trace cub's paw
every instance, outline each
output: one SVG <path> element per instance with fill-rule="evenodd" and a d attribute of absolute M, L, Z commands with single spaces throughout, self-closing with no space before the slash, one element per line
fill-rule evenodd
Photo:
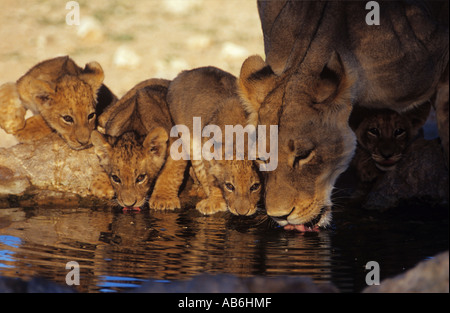
<path fill-rule="evenodd" d="M 26 143 L 30 143 L 34 142 L 39 139 L 43 138 L 51 134 L 52 131 L 47 124 L 43 119 L 41 115 L 36 115 L 31 117 L 26 120 L 25 127 L 20 130 L 16 132 L 15 137 L 21 142 Z"/>
<path fill-rule="evenodd" d="M 15 82 L 9 82 L 11 83 L 6 83 L 0 86 L 0 128 L 4 129 L 8 134 L 14 134 L 25 126 L 25 119 L 26 109 L 22 105 L 16 86 Z"/>
<path fill-rule="evenodd" d="M 100 175 L 100 176 L 95 179 L 90 189 L 91 194 L 95 197 L 103 199 L 111 199 L 115 196 L 115 192 L 107 176 Z"/>
<path fill-rule="evenodd" d="M 164 194 L 157 194 L 153 193 L 149 201 L 149 206 L 151 209 L 162 210 L 173 210 L 177 208 L 181 208 L 180 201 L 178 197 L 179 196 L 171 196 Z"/>
<path fill-rule="evenodd" d="M 203 214 L 207 215 L 212 214 L 223 211 L 227 211 L 227 206 L 223 198 L 219 197 L 211 197 L 201 201 L 196 205 L 196 209 Z"/>

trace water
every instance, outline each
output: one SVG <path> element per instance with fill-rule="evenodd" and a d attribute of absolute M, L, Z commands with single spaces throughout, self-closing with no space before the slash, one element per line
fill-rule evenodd
<path fill-rule="evenodd" d="M 357 292 L 365 287 L 366 263 L 372 260 L 379 262 L 381 270 L 381 279 L 400 273 L 422 260 L 448 249 L 448 218 L 447 211 L 409 212 L 379 214 L 353 209 L 335 211 L 334 226 L 317 234 L 302 234 L 294 232 L 287 232 L 277 227 L 262 214 L 248 218 L 237 218 L 225 212 L 211 216 L 202 216 L 194 208 L 172 212 L 143 211 L 126 213 L 116 208 L 53 208 L 10 208 L 0 209 L 0 276 L 27 278 L 39 276 L 64 285 L 67 272 L 66 263 L 73 260 L 79 263 L 81 272 L 79 292 L 117 292 L 137 287 L 150 278 L 165 283 L 181 279 L 186 279 L 201 273 L 229 273 L 241 276 L 262 275 L 266 276 L 289 275 L 309 276 L 317 283 L 331 282 L 343 292 Z"/>

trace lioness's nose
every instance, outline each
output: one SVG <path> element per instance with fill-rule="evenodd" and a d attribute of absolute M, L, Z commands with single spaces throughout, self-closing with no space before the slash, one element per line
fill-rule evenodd
<path fill-rule="evenodd" d="M 135 203 L 136 205 L 136 199 L 135 201 L 131 203 L 132 202 L 128 202 L 128 204 L 125 200 L 124 202 L 125 203 L 123 203 L 125 207 L 134 207 Z"/>

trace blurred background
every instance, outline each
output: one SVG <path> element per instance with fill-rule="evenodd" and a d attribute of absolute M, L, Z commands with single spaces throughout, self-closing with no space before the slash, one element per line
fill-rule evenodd
<path fill-rule="evenodd" d="M 264 55 L 262 33 L 255 0 L 97 0 L 93 1 L 79 0 L 80 25 L 66 25 L 66 15 L 75 11 L 65 8 L 68 1 L 54 0 L 1 0 L 0 23 L 0 84 L 10 81 L 15 81 L 38 62 L 61 55 L 69 55 L 81 68 L 89 61 L 99 61 L 105 72 L 105 83 L 119 97 L 140 81 L 153 77 L 172 79 L 182 70 L 211 65 L 219 67 L 235 75 L 239 74 L 240 66 L 247 56 L 254 54 Z"/>

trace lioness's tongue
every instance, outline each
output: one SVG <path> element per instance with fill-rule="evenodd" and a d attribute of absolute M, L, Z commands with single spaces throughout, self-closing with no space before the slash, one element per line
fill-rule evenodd
<path fill-rule="evenodd" d="M 124 207 L 123 210 L 123 212 L 128 212 L 132 211 L 139 212 L 141 211 L 140 207 Z"/>
<path fill-rule="evenodd" d="M 296 230 L 300 232 L 319 232 L 319 228 L 317 225 L 313 227 L 308 227 L 303 224 L 294 225 L 290 224 L 284 226 L 285 231 L 286 230 Z"/>

